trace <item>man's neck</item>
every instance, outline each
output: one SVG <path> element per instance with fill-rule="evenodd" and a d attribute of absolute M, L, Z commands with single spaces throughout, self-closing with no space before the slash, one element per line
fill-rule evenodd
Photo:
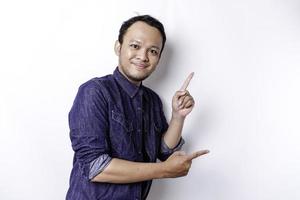
<path fill-rule="evenodd" d="M 139 87 L 141 85 L 142 81 L 136 81 L 132 80 L 123 72 L 119 66 L 118 65 L 118 69 L 121 74 L 130 82 Z"/>

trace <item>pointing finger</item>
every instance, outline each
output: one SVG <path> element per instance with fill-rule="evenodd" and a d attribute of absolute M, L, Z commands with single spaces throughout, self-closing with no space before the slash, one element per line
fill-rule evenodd
<path fill-rule="evenodd" d="M 186 89 L 188 86 L 194 74 L 194 72 L 190 73 L 189 75 L 180 89 L 182 91 L 186 90 Z"/>
<path fill-rule="evenodd" d="M 202 151 L 198 151 L 193 153 L 189 155 L 187 155 L 187 159 L 190 160 L 194 159 L 205 154 L 209 153 L 209 150 L 200 150 Z"/>

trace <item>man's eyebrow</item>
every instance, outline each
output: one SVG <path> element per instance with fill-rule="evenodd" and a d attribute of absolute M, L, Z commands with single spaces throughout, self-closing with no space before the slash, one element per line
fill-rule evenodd
<path fill-rule="evenodd" d="M 157 46 L 153 45 L 152 48 L 161 49 Z"/>
<path fill-rule="evenodd" d="M 133 39 L 128 42 L 133 42 L 142 43 L 138 40 Z"/>
<path fill-rule="evenodd" d="M 155 46 L 151 46 L 151 48 L 155 48 L 159 50 L 160 50 L 160 48 L 154 45 Z"/>

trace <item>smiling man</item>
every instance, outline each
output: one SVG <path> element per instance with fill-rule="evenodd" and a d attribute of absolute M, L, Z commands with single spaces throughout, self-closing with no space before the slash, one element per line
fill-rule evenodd
<path fill-rule="evenodd" d="M 71 173 L 70 184 L 66 199 L 75 200 L 135 200 L 146 199 L 153 179 L 181 177 L 187 175 L 193 159 L 209 152 L 206 150 L 198 151 L 188 155 L 180 150 L 184 142 L 181 136 L 184 120 L 194 107 L 194 100 L 186 89 L 194 73 L 190 73 L 180 89 L 175 94 L 172 100 L 172 117 L 168 125 L 164 114 L 161 101 L 156 93 L 142 84 L 143 80 L 150 76 L 157 66 L 163 51 L 166 39 L 163 25 L 156 19 L 148 15 L 134 17 L 124 22 L 120 29 L 118 39 L 115 44 L 115 52 L 119 59 L 118 66 L 112 75 L 92 79 L 80 86 L 69 115 L 70 136 L 74 153 L 73 168 Z M 157 158 L 163 162 L 156 163 Z"/>

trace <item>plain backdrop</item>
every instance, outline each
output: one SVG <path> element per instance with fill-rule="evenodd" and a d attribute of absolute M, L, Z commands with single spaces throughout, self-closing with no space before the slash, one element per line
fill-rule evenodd
<path fill-rule="evenodd" d="M 190 72 L 196 73 L 188 89 L 196 101 L 195 110 L 187 117 L 183 133 L 186 143 L 184 150 L 189 153 L 202 149 L 209 149 L 211 153 L 195 160 L 187 177 L 173 179 L 155 180 L 149 195 L 149 200 L 199 200 L 300 200 L 300 92 L 300 1 L 294 0 L 175 0 L 129 1 L 55 0 L 49 1 L 33 0 L 23 1 L 0 1 L 0 200 L 57 200 L 65 198 L 72 164 L 73 152 L 71 147 L 67 117 L 80 84 L 92 78 L 112 73 L 117 65 L 117 58 L 112 50 L 121 23 L 128 18 L 140 14 L 150 14 L 164 22 L 167 35 L 167 44 L 160 64 L 156 71 L 144 84 L 153 89 L 161 96 L 167 118 L 170 118 L 172 96 Z"/>

